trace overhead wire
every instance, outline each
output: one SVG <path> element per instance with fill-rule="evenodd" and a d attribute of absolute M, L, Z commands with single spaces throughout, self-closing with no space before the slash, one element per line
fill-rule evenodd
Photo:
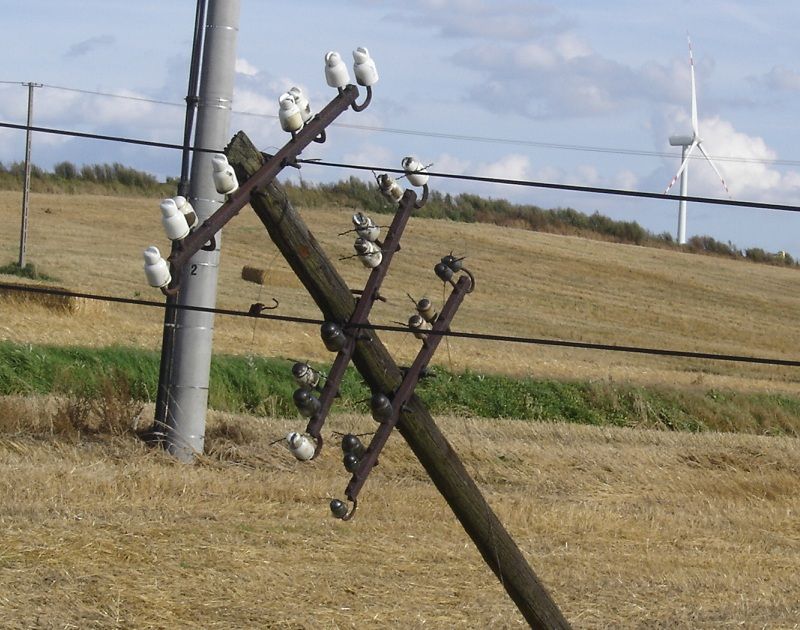
<path fill-rule="evenodd" d="M 709 204 L 779 211 L 800 212 L 800 206 L 793 205 L 686 195 L 669 194 L 601 187 L 535 181 L 461 174 L 434 172 L 427 172 L 431 177 L 507 185 L 620 196 L 664 200 L 681 200 Z M 75 137 L 132 144 L 160 148 L 211 153 L 221 153 L 223 149 L 192 146 L 118 136 L 90 133 L 4 122 L 0 122 L 0 128 L 6 128 Z M 380 171 L 390 173 L 405 173 L 400 169 L 326 161 L 317 159 L 298 159 L 296 163 L 365 171 Z"/>
<path fill-rule="evenodd" d="M 437 334 L 447 337 L 488 341 L 550 346 L 578 349 L 709 360 L 790 367 L 800 367 L 800 360 L 680 350 L 576 341 L 450 330 L 444 331 L 425 331 L 429 334 Z M 164 309 L 167 306 L 163 302 L 58 289 L 50 287 L 29 286 L 5 283 L 0 283 L 0 289 L 10 291 L 34 293 Z M 225 309 L 178 304 L 171 307 L 175 309 L 217 314 L 227 316 L 257 318 L 282 322 L 321 326 L 326 321 L 321 319 L 233 309 Z M 367 330 L 409 333 L 409 328 L 404 326 L 364 323 L 366 324 L 345 324 L 348 327 Z"/>

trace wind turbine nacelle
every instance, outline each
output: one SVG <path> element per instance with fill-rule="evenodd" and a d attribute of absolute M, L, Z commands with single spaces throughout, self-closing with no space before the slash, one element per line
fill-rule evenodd
<path fill-rule="evenodd" d="M 669 144 L 672 146 L 687 146 L 691 145 L 694 141 L 694 137 L 687 135 L 675 135 L 669 137 Z"/>

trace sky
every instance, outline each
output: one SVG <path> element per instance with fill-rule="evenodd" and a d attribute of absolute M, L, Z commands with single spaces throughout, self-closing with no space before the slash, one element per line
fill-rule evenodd
<path fill-rule="evenodd" d="M 350 65 L 353 48 L 367 46 L 381 75 L 371 105 L 362 113 L 346 112 L 328 132 L 328 142 L 310 146 L 301 157 L 397 169 L 403 156 L 413 155 L 439 172 L 662 193 L 680 165 L 680 148 L 668 145 L 669 135 L 690 133 L 690 82 L 687 35 L 691 37 L 695 64 L 700 135 L 736 200 L 800 205 L 800 129 L 796 104 L 800 95 L 800 9 L 794 0 L 633 1 L 407 0 L 403 3 L 375 0 L 276 2 L 241 0 L 231 135 L 242 128 L 263 151 L 274 150 L 289 140 L 276 119 L 278 96 L 294 84 L 302 87 L 319 110 L 336 94 L 325 82 L 322 61 L 327 50 L 338 50 Z M 196 2 L 189 0 L 80 0 L 1 0 L 6 64 L 0 73 L 0 122 L 25 124 L 28 81 L 44 84 L 34 91 L 34 125 L 181 144 Z M 430 186 L 444 193 L 471 193 L 549 208 L 568 207 L 636 222 L 656 233 L 677 231 L 677 202 L 439 179 Z M 800 256 L 800 213 L 689 203 L 687 233 Z M 121 162 L 163 178 L 180 172 L 180 152 L 35 133 L 32 162 L 47 169 L 66 159 L 76 164 Z M 727 198 L 718 178 L 706 161 L 690 161 L 689 195 Z M 307 165 L 298 174 L 311 183 L 372 176 L 366 172 Z M 24 159 L 24 132 L 0 129 L 0 161 L 7 163 Z M 94 91 L 133 98 L 101 97 Z"/>

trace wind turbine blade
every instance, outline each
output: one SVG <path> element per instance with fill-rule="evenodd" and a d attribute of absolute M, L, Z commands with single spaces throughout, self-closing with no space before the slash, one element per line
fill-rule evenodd
<path fill-rule="evenodd" d="M 691 84 L 691 119 L 692 129 L 694 137 L 698 137 L 699 133 L 698 128 L 697 101 L 696 92 L 695 74 L 692 50 L 691 41 L 687 33 L 688 48 L 689 52 Z"/>
<path fill-rule="evenodd" d="M 680 177 L 684 171 L 687 167 L 691 154 L 694 149 L 698 144 L 697 142 L 693 142 L 689 147 L 685 154 L 683 161 L 681 164 L 679 169 L 668 185 L 663 194 L 667 194 L 671 188 Z"/>
<path fill-rule="evenodd" d="M 731 195 L 725 180 L 716 166 L 704 149 L 702 144 L 697 144 L 700 150 L 715 172 L 720 179 L 721 183 L 727 194 L 730 199 Z"/>

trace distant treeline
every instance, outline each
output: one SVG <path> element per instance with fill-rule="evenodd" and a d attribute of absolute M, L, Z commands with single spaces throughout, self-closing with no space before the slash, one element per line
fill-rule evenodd
<path fill-rule="evenodd" d="M 462 222 L 476 222 L 557 234 L 572 235 L 587 238 L 715 255 L 783 266 L 799 266 L 792 256 L 783 252 L 772 253 L 759 248 L 741 249 L 732 243 L 719 241 L 709 236 L 692 236 L 684 247 L 678 244 L 669 232 L 654 234 L 633 221 L 617 221 L 598 213 L 586 214 L 570 208 L 545 209 L 529 204 L 513 204 L 505 200 L 485 198 L 469 193 L 454 195 L 431 190 L 428 202 L 416 215 Z M 177 189 L 178 178 L 167 178 L 166 182 L 159 182 L 155 176 L 117 163 L 78 166 L 66 161 L 56 164 L 51 173 L 35 165 L 31 166 L 31 189 L 35 192 L 58 193 L 121 194 L 160 197 L 174 195 Z M 382 196 L 376 184 L 352 177 L 335 183 L 311 184 L 303 182 L 298 186 L 286 181 L 285 186 L 294 205 L 309 207 L 339 206 L 374 214 L 389 214 L 394 209 Z M 0 189 L 19 190 L 24 177 L 24 163 L 16 162 L 6 165 L 0 162 Z"/>
<path fill-rule="evenodd" d="M 431 191 L 426 205 L 414 215 L 458 221 L 485 223 L 549 233 L 578 236 L 587 238 L 715 255 L 783 266 L 797 266 L 798 262 L 785 252 L 770 253 L 760 248 L 739 249 L 734 243 L 719 241 L 709 236 L 694 236 L 683 246 L 678 245 L 672 234 L 665 232 L 658 234 L 648 231 L 636 222 L 614 220 L 597 212 L 589 215 L 570 208 L 544 209 L 530 204 L 513 204 L 503 199 L 489 199 L 466 193 L 454 195 Z M 349 207 L 369 213 L 392 213 L 392 207 L 381 194 L 376 184 L 352 177 L 335 183 L 321 184 L 302 183 L 298 185 L 284 184 L 294 205 L 309 207 L 331 205 Z"/>
<path fill-rule="evenodd" d="M 56 193 L 123 194 L 136 194 L 159 197 L 174 194 L 177 186 L 177 179 L 170 178 L 165 182 L 159 182 L 157 178 L 149 173 L 125 166 L 119 163 L 76 166 L 72 162 L 64 161 L 55 165 L 51 173 L 34 164 L 31 165 L 31 190 L 35 192 Z M 0 162 L 0 189 L 18 189 L 24 180 L 25 162 L 14 162 L 7 165 Z"/>

